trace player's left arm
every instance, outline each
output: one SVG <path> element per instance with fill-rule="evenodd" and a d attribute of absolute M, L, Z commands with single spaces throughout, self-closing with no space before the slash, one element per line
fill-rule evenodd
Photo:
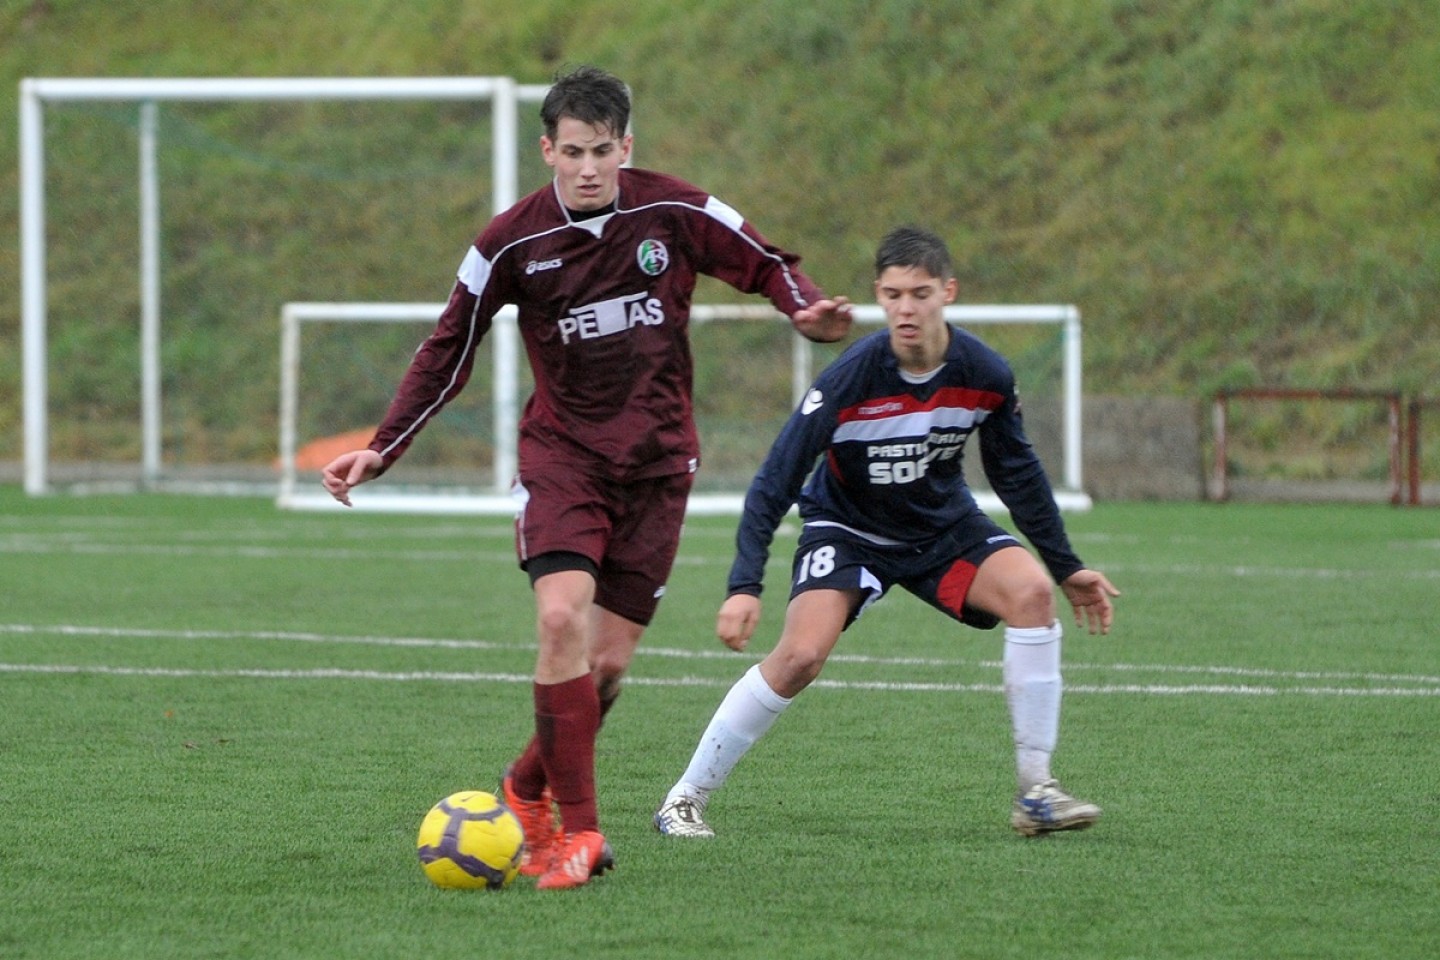
<path fill-rule="evenodd" d="M 1114 605 L 1111 599 L 1121 595 L 1104 574 L 1087 568 L 1081 568 L 1059 584 L 1072 607 L 1077 626 L 1085 626 L 1091 634 L 1108 634 L 1114 618 Z"/>
<path fill-rule="evenodd" d="M 1006 378 L 996 384 L 995 391 L 1006 398 L 978 427 L 983 470 L 991 487 L 1008 510 L 1014 523 L 1030 542 L 1057 583 L 1061 583 L 1084 566 L 1070 545 L 1061 514 L 1044 468 L 1024 432 L 1017 396 L 1007 370 Z"/>
<path fill-rule="evenodd" d="M 1039 553 L 1042 561 L 1060 586 L 1072 608 L 1077 626 L 1085 626 L 1090 633 L 1107 634 L 1114 620 L 1113 598 L 1121 594 L 1103 573 L 1086 568 L 1073 551 L 1048 478 L 1023 431 L 1018 405 L 1013 395 L 981 426 L 981 447 L 987 478 L 1010 512 L 1017 526 Z"/>
<path fill-rule="evenodd" d="M 849 332 L 853 322 L 853 312 L 849 298 L 843 297 L 823 298 L 810 306 L 797 311 L 791 318 L 792 324 L 797 331 L 813 342 L 828 343 L 843 339 Z"/>
<path fill-rule="evenodd" d="M 996 391 L 1006 398 L 979 427 L 982 460 L 987 479 L 1068 599 L 1072 607 L 1077 625 L 1086 626 L 1091 633 L 1108 633 L 1115 613 L 1112 599 L 1120 593 L 1103 574 L 1086 568 L 1072 548 L 1049 479 L 1025 432 L 1018 394 L 1008 364 L 997 354 L 992 354 L 990 368 Z"/>
<path fill-rule="evenodd" d="M 726 282 L 742 292 L 765 295 L 780 313 L 790 318 L 795 329 L 810 340 L 817 342 L 836 342 L 849 334 L 854 314 L 848 297 L 828 297 L 799 267 L 800 257 L 771 243 L 735 210 L 714 197 L 708 197 L 705 207 L 705 215 L 692 223 L 696 228 L 691 240 L 698 255 L 699 270 Z"/>

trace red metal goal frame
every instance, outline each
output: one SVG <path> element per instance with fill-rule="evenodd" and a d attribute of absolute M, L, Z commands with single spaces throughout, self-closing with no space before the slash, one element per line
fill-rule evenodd
<path fill-rule="evenodd" d="M 1422 504 L 1422 477 L 1421 434 L 1422 410 L 1426 407 L 1440 408 L 1440 397 L 1414 397 L 1409 401 L 1407 422 L 1408 488 L 1408 504 L 1417 506 Z"/>
<path fill-rule="evenodd" d="M 1396 391 L 1333 389 L 1244 388 L 1216 391 L 1212 403 L 1212 419 L 1215 453 L 1210 494 L 1211 498 L 1223 501 L 1229 498 L 1228 455 L 1227 444 L 1228 406 L 1231 399 L 1353 401 L 1381 401 L 1387 405 L 1389 416 L 1388 452 L 1390 489 L 1389 502 L 1397 505 L 1402 503 L 1403 415 L 1401 394 Z M 1409 439 L 1410 455 L 1410 504 L 1419 503 L 1419 457 L 1418 401 L 1411 401 Z"/>

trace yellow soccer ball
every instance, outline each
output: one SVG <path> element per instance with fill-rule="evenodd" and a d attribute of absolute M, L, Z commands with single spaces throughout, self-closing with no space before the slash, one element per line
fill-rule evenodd
<path fill-rule="evenodd" d="M 417 840 L 417 851 L 423 871 L 437 887 L 458 889 L 501 889 L 510 884 L 518 872 L 524 848 L 523 829 L 513 812 L 493 794 L 479 791 L 464 791 L 450 795 L 435 805 L 422 820 Z"/>

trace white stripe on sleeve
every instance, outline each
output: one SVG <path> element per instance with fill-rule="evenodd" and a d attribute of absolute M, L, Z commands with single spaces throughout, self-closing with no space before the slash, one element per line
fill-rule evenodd
<path fill-rule="evenodd" d="M 481 296 L 487 284 L 491 274 L 492 268 L 491 262 L 486 260 L 480 253 L 477 248 L 472 245 L 469 249 L 457 272 L 457 278 L 464 283 L 468 290 L 477 297 Z"/>

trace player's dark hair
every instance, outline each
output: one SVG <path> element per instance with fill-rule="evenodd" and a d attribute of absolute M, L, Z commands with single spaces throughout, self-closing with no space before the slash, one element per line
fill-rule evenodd
<path fill-rule="evenodd" d="M 623 137 L 628 129 L 630 110 L 629 90 L 622 81 L 598 67 L 582 65 L 566 73 L 557 73 L 542 105 L 540 113 L 547 138 L 556 138 L 559 120 L 569 118 L 600 128 L 607 128 L 615 137 Z"/>
<path fill-rule="evenodd" d="M 950 252 L 943 239 L 929 231 L 917 227 L 903 226 L 890 231 L 883 237 L 878 247 L 875 262 L 875 271 L 877 278 L 889 267 L 919 267 L 937 279 L 948 280 L 954 275 L 954 267 Z"/>

